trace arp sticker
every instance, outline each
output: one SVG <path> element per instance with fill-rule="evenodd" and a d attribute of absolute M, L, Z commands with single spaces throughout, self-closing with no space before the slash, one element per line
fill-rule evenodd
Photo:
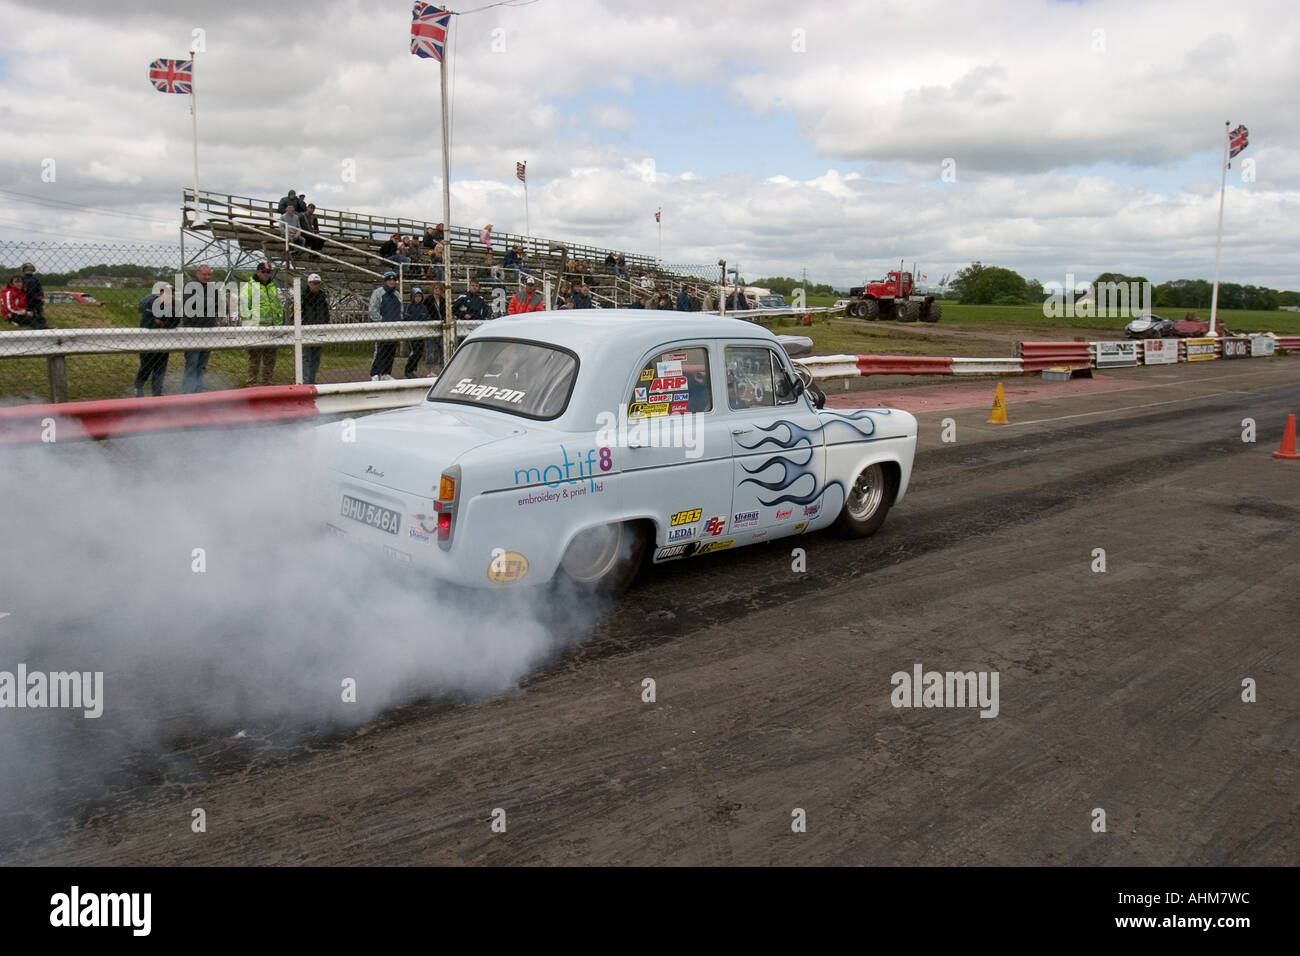
<path fill-rule="evenodd" d="M 527 573 L 529 565 L 527 559 L 519 552 L 502 552 L 494 554 L 487 572 L 489 580 L 498 583 L 514 583 L 522 579 Z"/>
<path fill-rule="evenodd" d="M 687 389 L 687 379 L 683 376 L 676 376 L 674 377 L 658 377 L 653 380 L 650 387 L 652 392 L 671 392 Z"/>
<path fill-rule="evenodd" d="M 699 521 L 702 515 L 702 510 L 699 508 L 691 510 L 685 510 L 672 515 L 670 519 L 670 526 L 674 527 L 685 524 L 692 524 Z"/>
<path fill-rule="evenodd" d="M 734 543 L 734 539 L 727 539 L 729 540 L 705 542 L 699 545 L 697 553 L 708 553 L 728 549 L 732 547 Z"/>

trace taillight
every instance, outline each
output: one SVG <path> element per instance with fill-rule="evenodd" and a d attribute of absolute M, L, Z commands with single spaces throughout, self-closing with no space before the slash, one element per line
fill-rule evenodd
<path fill-rule="evenodd" d="M 434 509 L 437 516 L 437 536 L 439 545 L 445 549 L 449 548 L 453 529 L 453 521 L 457 500 L 459 473 L 459 466 L 454 466 L 442 475 L 438 486 L 438 498 L 434 503 Z"/>

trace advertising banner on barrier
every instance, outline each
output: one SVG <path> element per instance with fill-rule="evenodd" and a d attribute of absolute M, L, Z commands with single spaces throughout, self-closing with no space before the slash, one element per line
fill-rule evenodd
<path fill-rule="evenodd" d="M 1133 341 L 1115 341 L 1107 342 L 1099 341 L 1093 343 L 1096 356 L 1096 367 L 1101 368 L 1137 366 L 1138 362 L 1137 355 L 1137 343 Z"/>
<path fill-rule="evenodd" d="M 1173 364 L 1178 362 L 1178 343 L 1176 339 L 1151 339 L 1143 341 L 1143 360 L 1145 365 L 1164 364 Z"/>
<path fill-rule="evenodd" d="M 1246 358 L 1250 356 L 1250 340 L 1245 337 L 1228 337 L 1222 339 L 1222 357 L 1226 359 Z"/>
<path fill-rule="evenodd" d="M 1187 362 L 1215 360 L 1215 338 L 1205 337 L 1207 338 L 1190 338 L 1185 340 Z"/>
<path fill-rule="evenodd" d="M 1275 342 L 1272 338 L 1265 336 L 1257 336 L 1250 339 L 1251 347 L 1251 355 L 1254 357 L 1275 355 Z"/>

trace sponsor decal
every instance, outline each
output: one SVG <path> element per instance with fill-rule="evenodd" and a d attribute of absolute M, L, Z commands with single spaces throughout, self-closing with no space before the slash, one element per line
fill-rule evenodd
<path fill-rule="evenodd" d="M 1134 366 L 1138 365 L 1137 358 L 1137 343 L 1130 340 L 1122 341 L 1099 341 L 1094 343 L 1097 368 Z"/>
<path fill-rule="evenodd" d="M 1240 358 L 1249 357 L 1250 353 L 1250 340 L 1243 337 L 1241 338 L 1223 338 L 1221 342 L 1222 354 L 1225 359 L 1232 358 Z"/>
<path fill-rule="evenodd" d="M 653 380 L 650 388 L 652 392 L 671 392 L 687 389 L 687 379 L 681 375 L 674 377 L 658 377 Z"/>
<path fill-rule="evenodd" d="M 761 539 L 767 537 L 767 530 L 760 530 L 752 533 L 751 538 L 752 540 L 756 540 Z"/>
<path fill-rule="evenodd" d="M 719 535 L 725 530 L 727 523 L 725 518 L 719 516 L 710 518 L 704 527 L 703 534 L 715 537 Z"/>
<path fill-rule="evenodd" d="M 522 579 L 527 573 L 529 565 L 526 557 L 519 553 L 512 551 L 508 552 L 501 549 L 495 549 L 487 573 L 489 580 L 498 583 L 514 583 Z"/>
<path fill-rule="evenodd" d="M 648 396 L 647 401 L 651 403 L 668 403 L 672 401 L 671 394 L 667 393 L 657 394 L 658 393 L 653 393 Z"/>
<path fill-rule="evenodd" d="M 385 478 L 384 472 L 378 470 L 372 465 L 368 465 L 366 469 L 365 474 L 373 475 L 379 478 Z"/>
<path fill-rule="evenodd" d="M 429 533 L 425 531 L 422 527 L 412 525 L 409 529 L 409 537 L 423 543 L 428 543 L 431 539 Z"/>
<path fill-rule="evenodd" d="M 1261 336 L 1251 337 L 1251 352 L 1252 356 L 1262 356 L 1273 355 L 1275 351 L 1275 343 L 1272 339 Z"/>
<path fill-rule="evenodd" d="M 654 378 L 654 373 L 652 369 L 646 368 L 641 372 L 639 380 L 643 382 L 650 381 Z"/>
<path fill-rule="evenodd" d="M 680 363 L 686 361 L 688 357 L 686 353 L 672 353 L 663 355 L 663 360 L 665 363 L 670 362 L 675 362 Z"/>
<path fill-rule="evenodd" d="M 783 510 L 778 509 L 775 513 L 775 520 L 784 520 L 791 517 L 793 510 L 792 508 L 787 508 Z"/>
<path fill-rule="evenodd" d="M 450 393 L 481 401 L 486 398 L 491 398 L 502 403 L 519 404 L 524 398 L 527 392 L 520 390 L 512 390 L 484 384 L 475 384 L 472 379 L 467 378 L 461 380 L 451 389 Z"/>
<path fill-rule="evenodd" d="M 670 521 L 671 526 L 675 526 L 694 523 L 699 521 L 702 515 L 702 510 L 699 508 L 691 510 L 687 510 L 679 512 L 671 516 Z"/>
<path fill-rule="evenodd" d="M 405 552 L 400 551 L 387 545 L 382 545 L 382 551 L 386 556 L 403 564 L 411 564 L 412 560 L 411 555 Z"/>
<path fill-rule="evenodd" d="M 659 549 L 655 554 L 655 560 L 660 561 L 684 557 L 690 553 L 691 545 L 687 544 L 682 544 Z"/>
<path fill-rule="evenodd" d="M 746 511 L 748 512 L 737 513 L 733 515 L 732 520 L 733 527 L 738 528 L 745 527 L 758 524 L 760 515 L 759 511 Z"/>
<path fill-rule="evenodd" d="M 729 549 L 735 543 L 733 538 L 729 540 L 705 542 L 699 545 L 697 552 L 701 554 L 706 553 Z"/>
<path fill-rule="evenodd" d="M 670 414 L 686 414 L 689 409 L 689 402 L 673 402 L 670 406 Z"/>
<path fill-rule="evenodd" d="M 647 389 L 644 387 L 637 387 L 634 391 L 634 397 L 637 402 L 645 402 L 647 399 Z"/>
<path fill-rule="evenodd" d="M 1216 359 L 1214 338 L 1207 337 L 1205 338 L 1191 338 L 1184 340 L 1186 360 L 1190 362 L 1195 361 L 1207 361 Z"/>
<path fill-rule="evenodd" d="M 796 523 L 793 527 L 794 532 L 799 532 L 805 529 L 807 525 L 807 521 Z"/>
<path fill-rule="evenodd" d="M 815 516 L 819 513 L 821 505 L 819 504 L 813 504 L 803 506 L 803 515 L 807 517 Z"/>
<path fill-rule="evenodd" d="M 1172 339 L 1154 339 L 1143 341 L 1143 363 L 1149 365 L 1156 364 L 1171 364 L 1177 362 L 1178 350 L 1177 341 Z"/>
<path fill-rule="evenodd" d="M 687 526 L 685 527 L 673 528 L 669 530 L 667 540 L 671 542 L 689 540 L 694 538 L 697 529 L 693 526 Z"/>
<path fill-rule="evenodd" d="M 665 416 L 669 414 L 669 407 L 668 403 L 634 403 L 628 407 L 628 418 L 653 417 Z"/>
<path fill-rule="evenodd" d="M 561 461 L 543 466 L 518 469 L 514 472 L 514 485 L 544 484 L 553 489 L 564 485 L 570 488 L 586 486 L 583 491 L 600 491 L 596 478 L 599 473 L 613 470 L 613 451 L 610 447 L 590 448 L 571 458 L 566 447 L 561 445 Z"/>
<path fill-rule="evenodd" d="M 656 373 L 657 377 L 677 376 L 681 374 L 682 370 L 681 360 L 674 360 L 660 362 L 656 364 Z"/>
<path fill-rule="evenodd" d="M 680 392 L 678 393 L 674 393 L 672 397 L 672 401 L 677 402 L 689 402 L 689 392 Z"/>

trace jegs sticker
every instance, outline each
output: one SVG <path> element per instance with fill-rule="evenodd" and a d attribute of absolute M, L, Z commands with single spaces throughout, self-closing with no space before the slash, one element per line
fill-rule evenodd
<path fill-rule="evenodd" d="M 679 512 L 671 516 L 670 521 L 670 525 L 674 527 L 684 524 L 691 524 L 699 521 L 702 515 L 702 510 L 699 508 L 691 510 L 687 510 Z"/>

